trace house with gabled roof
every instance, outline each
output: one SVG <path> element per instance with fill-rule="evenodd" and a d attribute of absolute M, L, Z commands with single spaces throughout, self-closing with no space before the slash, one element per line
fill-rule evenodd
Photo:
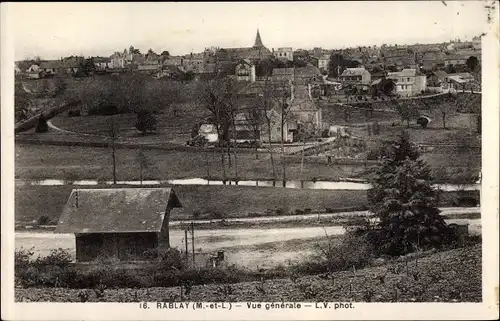
<path fill-rule="evenodd" d="M 56 227 L 55 233 L 75 234 L 77 262 L 89 262 L 101 257 L 112 257 L 124 261 L 135 261 L 143 259 L 145 252 L 163 248 L 169 248 L 169 219 L 173 209 L 183 207 L 172 188 L 117 188 L 115 189 L 74 189 L 71 193 Z"/>
<path fill-rule="evenodd" d="M 391 79 L 395 82 L 396 86 L 396 93 L 401 96 L 406 97 L 413 96 L 421 93 L 426 90 L 427 86 L 427 77 L 421 74 L 415 69 L 403 69 L 402 71 L 396 72 L 389 72 L 386 78 Z"/>
<path fill-rule="evenodd" d="M 339 77 L 342 82 L 354 84 L 369 84 L 371 81 L 371 75 L 369 71 L 364 68 L 346 68 L 343 73 Z"/>
<path fill-rule="evenodd" d="M 255 66 L 250 59 L 241 59 L 235 68 L 235 73 L 237 81 L 242 81 L 255 82 L 256 78 L 256 70 Z"/>

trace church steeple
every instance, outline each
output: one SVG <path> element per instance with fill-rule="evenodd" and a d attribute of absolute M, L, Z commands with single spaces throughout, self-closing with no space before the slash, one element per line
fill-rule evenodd
<path fill-rule="evenodd" d="M 259 29 L 257 29 L 256 39 L 255 40 L 254 47 L 256 48 L 260 48 L 264 47 L 263 43 L 262 42 L 260 34 Z"/>

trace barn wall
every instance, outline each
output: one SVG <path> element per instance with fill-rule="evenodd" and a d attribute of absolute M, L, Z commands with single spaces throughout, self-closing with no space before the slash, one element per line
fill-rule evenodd
<path fill-rule="evenodd" d="M 122 260 L 140 260 L 142 255 L 146 250 L 156 248 L 158 244 L 158 236 L 152 232 L 142 232 L 138 233 L 93 233 L 76 235 L 76 257 L 78 262 L 86 262 L 94 260 L 99 257 L 109 258 L 113 257 Z"/>
<path fill-rule="evenodd" d="M 158 247 L 161 248 L 166 249 L 170 247 L 169 240 L 169 224 L 171 209 L 172 209 L 169 205 L 166 210 L 165 216 L 162 227 L 159 233 L 158 234 Z"/>

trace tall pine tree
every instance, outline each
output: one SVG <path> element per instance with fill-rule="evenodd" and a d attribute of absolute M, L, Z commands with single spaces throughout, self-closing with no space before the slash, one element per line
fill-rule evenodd
<path fill-rule="evenodd" d="M 404 131 L 399 140 L 389 143 L 382 153 L 382 164 L 377 170 L 375 177 L 372 181 L 372 187 L 368 192 L 368 197 L 370 204 L 370 209 L 379 220 L 378 227 L 372 235 L 371 239 L 381 253 L 393 255 L 402 255 L 420 249 L 439 247 L 452 240 L 452 234 L 438 208 L 439 192 L 431 186 L 431 172 L 429 167 L 419 156 L 419 152 L 410 142 L 407 135 Z"/>

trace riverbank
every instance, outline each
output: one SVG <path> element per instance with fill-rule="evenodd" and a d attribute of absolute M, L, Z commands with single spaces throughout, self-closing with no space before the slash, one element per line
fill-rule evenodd
<path fill-rule="evenodd" d="M 353 226 L 359 224 L 361 219 L 368 219 L 372 214 L 367 211 L 347 211 L 349 212 L 327 213 L 301 214 L 294 215 L 238 218 L 202 220 L 204 219 L 177 221 L 170 221 L 169 226 L 170 230 L 184 230 L 190 228 L 194 225 L 196 230 L 220 229 L 264 229 L 285 228 L 306 227 L 339 225 L 344 226 Z M 441 208 L 441 215 L 445 216 L 447 220 L 454 220 L 464 224 L 467 220 L 477 220 L 481 218 L 480 208 L 450 208 Z M 16 232 L 51 233 L 55 230 L 56 225 L 31 225 L 18 222 L 16 224 Z"/>

